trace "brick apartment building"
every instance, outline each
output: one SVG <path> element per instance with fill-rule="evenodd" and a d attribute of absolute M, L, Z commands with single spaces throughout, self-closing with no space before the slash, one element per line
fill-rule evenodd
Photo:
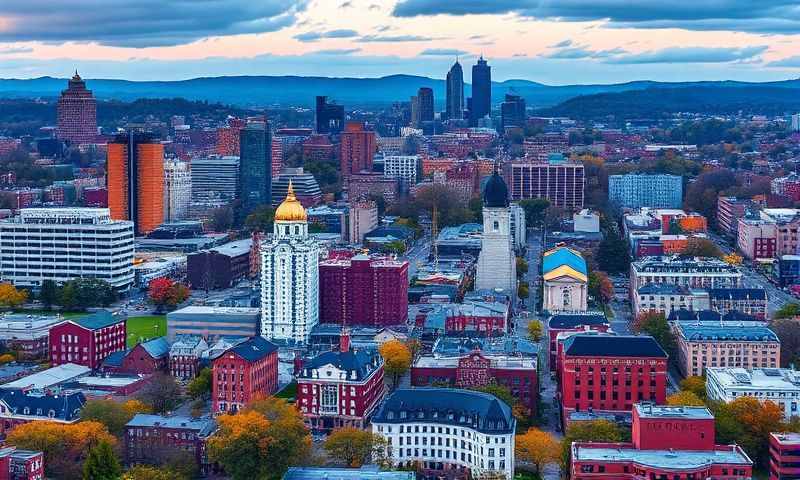
<path fill-rule="evenodd" d="M 590 331 L 607 332 L 610 328 L 610 323 L 602 312 L 590 311 L 585 312 L 564 313 L 551 316 L 548 321 L 548 326 L 547 330 L 549 339 L 549 361 L 548 363 L 550 371 L 555 371 L 557 362 L 557 340 L 559 334 L 567 332 L 575 332 Z"/>
<path fill-rule="evenodd" d="M 648 401 L 664 404 L 666 397 L 667 375 L 667 354 L 652 336 L 615 336 L 576 334 L 565 340 L 559 364 L 560 372 L 560 388 L 559 395 L 565 424 L 572 412 L 629 413 L 634 403 Z"/>
<path fill-rule="evenodd" d="M 115 315 L 108 311 L 100 311 L 87 316 L 69 320 L 52 328 L 49 335 L 51 365 L 56 366 L 67 363 L 73 363 L 95 369 L 99 368 L 108 355 L 126 349 L 126 327 L 124 317 Z"/>
<path fill-rule="evenodd" d="M 710 305 L 711 309 L 717 311 L 723 315 L 729 312 L 736 311 L 762 319 L 766 319 L 768 302 L 765 289 L 755 288 L 730 288 L 728 289 L 708 289 Z"/>
<path fill-rule="evenodd" d="M 347 178 L 352 174 L 361 172 L 362 170 L 371 171 L 373 164 L 373 158 L 377 150 L 377 146 L 375 132 L 366 130 L 363 124 L 358 122 L 348 122 L 345 126 L 340 138 L 341 143 L 340 148 L 340 159 L 342 178 Z"/>
<path fill-rule="evenodd" d="M 213 414 L 235 413 L 256 397 L 270 395 L 276 392 L 278 387 L 278 353 L 276 345 L 259 336 L 255 336 L 228 349 L 212 362 L 212 410 Z"/>
<path fill-rule="evenodd" d="M 137 414 L 125 426 L 124 441 L 125 463 L 129 465 L 142 464 L 158 464 L 168 459 L 177 452 L 187 452 L 192 455 L 201 473 L 206 474 L 209 470 L 209 464 L 206 447 L 208 439 L 213 435 L 217 428 L 216 423 L 213 419 L 205 418 L 194 418 L 186 416 L 165 416 L 146 414 Z"/>
<path fill-rule="evenodd" d="M 44 457 L 41 451 L 19 450 L 12 446 L 0 448 L 0 480 L 41 480 L 45 478 L 44 473 Z"/>
<path fill-rule="evenodd" d="M 326 352 L 302 364 L 296 374 L 297 384 L 297 405 L 312 430 L 327 432 L 335 428 L 347 426 L 364 429 L 385 395 L 384 376 L 384 362 L 381 356 L 376 350 L 351 348 L 349 334 L 345 332 L 341 335 L 339 350 Z"/>
<path fill-rule="evenodd" d="M 375 326 L 375 327 L 404 324 L 408 314 L 408 262 L 395 260 L 387 257 L 370 257 L 366 255 L 357 255 L 350 258 L 339 255 L 333 258 L 319 262 L 320 301 L 320 322 L 344 325 Z"/>

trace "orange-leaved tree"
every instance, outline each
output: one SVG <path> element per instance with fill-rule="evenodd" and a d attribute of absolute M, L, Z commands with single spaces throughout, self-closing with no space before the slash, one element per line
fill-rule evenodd
<path fill-rule="evenodd" d="M 384 371 L 391 377 L 393 388 L 396 388 L 400 378 L 409 370 L 412 360 L 412 356 L 411 349 L 405 344 L 397 340 L 391 340 L 382 344 L 379 348 L 379 352 L 384 360 Z"/>
<path fill-rule="evenodd" d="M 15 308 L 20 306 L 27 300 L 28 296 L 27 291 L 18 289 L 10 283 L 0 283 L 0 307 L 5 308 Z"/>
<path fill-rule="evenodd" d="M 550 433 L 534 428 L 530 428 L 523 434 L 516 436 L 515 443 L 515 449 L 517 460 L 531 463 L 535 465 L 537 472 L 541 473 L 543 466 L 549 463 L 556 462 L 560 459 L 561 446 L 561 442 Z"/>

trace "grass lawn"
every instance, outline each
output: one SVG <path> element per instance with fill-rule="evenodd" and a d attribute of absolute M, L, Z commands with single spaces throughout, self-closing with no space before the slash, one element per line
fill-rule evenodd
<path fill-rule="evenodd" d="M 126 322 L 127 336 L 127 347 L 131 348 L 140 342 L 166 335 L 167 331 L 166 315 L 151 315 L 149 316 L 144 316 L 128 317 Z"/>
<path fill-rule="evenodd" d="M 297 391 L 297 382 L 292 382 L 284 387 L 284 388 L 275 394 L 276 397 L 285 399 L 290 402 L 295 400 Z"/>

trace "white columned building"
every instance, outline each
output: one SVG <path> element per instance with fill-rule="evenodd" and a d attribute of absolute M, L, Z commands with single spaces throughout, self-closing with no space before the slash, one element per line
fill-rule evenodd
<path fill-rule="evenodd" d="M 306 343 L 312 328 L 319 322 L 319 281 L 318 266 L 320 249 L 316 241 L 309 237 L 306 211 L 296 197 L 290 182 L 286 198 L 275 211 L 274 228 L 273 235 L 261 244 L 261 335 L 271 340 L 284 341 L 288 343 Z"/>
<path fill-rule="evenodd" d="M 511 227 L 511 215 L 508 197 L 508 189 L 506 183 L 496 171 L 486 184 L 483 196 L 483 223 L 482 248 L 479 257 L 475 286 L 476 290 L 485 289 L 501 289 L 508 294 L 513 302 L 516 295 L 516 260 L 512 244 Z"/>

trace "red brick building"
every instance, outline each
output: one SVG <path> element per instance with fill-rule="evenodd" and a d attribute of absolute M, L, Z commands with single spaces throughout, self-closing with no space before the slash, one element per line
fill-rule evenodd
<path fill-rule="evenodd" d="M 334 156 L 334 146 L 330 141 L 328 135 L 318 134 L 313 134 L 303 144 L 303 159 L 307 162 L 327 162 L 332 160 Z"/>
<path fill-rule="evenodd" d="M 373 195 L 383 196 L 387 204 L 393 203 L 399 196 L 399 183 L 397 178 L 384 177 L 380 172 L 363 172 L 352 174 L 346 182 L 350 198 L 357 199 Z"/>
<path fill-rule="evenodd" d="M 124 318 L 113 314 L 108 311 L 100 311 L 87 316 L 69 320 L 52 328 L 49 333 L 51 366 L 56 366 L 66 363 L 73 363 L 86 366 L 92 369 L 99 368 L 108 355 L 126 349 L 126 327 Z"/>
<path fill-rule="evenodd" d="M 44 473 L 44 460 L 43 453 L 39 451 L 22 450 L 18 450 L 13 446 L 0 448 L 0 480 L 41 480 L 45 478 Z"/>
<path fill-rule="evenodd" d="M 384 378 L 384 362 L 378 351 L 365 349 L 357 350 L 351 348 L 348 333 L 342 333 L 339 352 L 326 352 L 303 364 L 297 373 L 297 406 L 303 414 L 310 428 L 315 431 L 329 431 L 335 428 L 347 426 L 365 428 L 385 395 Z"/>
<path fill-rule="evenodd" d="M 769 443 L 770 462 L 769 467 L 769 480 L 787 480 L 800 478 L 800 434 L 796 433 L 771 433 Z"/>
<path fill-rule="evenodd" d="M 413 318 L 415 326 L 421 329 L 426 333 L 437 334 L 475 334 L 481 336 L 500 336 L 507 333 L 510 313 L 508 304 L 500 302 L 487 302 L 470 300 L 463 303 L 432 303 L 411 305 L 410 313 Z"/>
<path fill-rule="evenodd" d="M 456 388 L 468 388 L 484 386 L 494 383 L 505 386 L 518 401 L 535 413 L 538 401 L 538 369 L 536 352 L 527 348 L 531 343 L 520 339 L 514 343 L 503 339 L 477 339 L 463 340 L 443 339 L 438 342 L 432 354 L 422 355 L 414 363 L 411 370 L 411 385 L 418 387 L 444 384 Z"/>
<path fill-rule="evenodd" d="M 235 118 L 229 118 L 227 127 L 222 127 L 217 130 L 216 143 L 216 153 L 221 156 L 239 156 L 240 152 L 240 132 L 246 125 L 246 120 Z"/>
<path fill-rule="evenodd" d="M 216 423 L 213 419 L 205 418 L 193 418 L 186 416 L 165 416 L 145 414 L 136 414 L 132 420 L 126 424 L 124 437 L 125 451 L 125 461 L 127 465 L 142 464 L 158 464 L 168 459 L 177 452 L 188 452 L 192 454 L 201 473 L 206 474 L 209 470 L 209 463 L 206 449 L 208 440 L 215 432 L 217 428 Z"/>
<path fill-rule="evenodd" d="M 650 404 L 635 404 L 633 410 L 632 443 L 573 442 L 572 447 L 571 479 L 576 480 L 602 479 L 625 480 L 649 479 L 690 480 L 720 479 L 733 480 L 749 480 L 752 476 L 752 462 L 742 449 L 735 445 L 716 445 L 714 419 L 709 410 L 703 407 L 654 406 Z"/>
<path fill-rule="evenodd" d="M 565 340 L 561 351 L 559 400 L 562 406 L 563 419 L 568 419 L 571 412 L 586 411 L 609 413 L 629 413 L 634 403 L 648 401 L 663 404 L 666 399 L 667 373 L 667 354 L 652 336 L 617 336 L 576 334 Z"/>
<path fill-rule="evenodd" d="M 85 83 L 76 71 L 74 76 L 69 80 L 67 89 L 62 91 L 57 106 L 57 126 L 56 135 L 59 139 L 68 141 L 75 145 L 94 142 L 97 135 L 96 102 L 91 91 L 87 89 Z"/>
<path fill-rule="evenodd" d="M 359 122 L 348 122 L 344 130 L 341 135 L 340 160 L 342 178 L 346 179 L 352 174 L 364 171 L 372 171 L 373 163 L 373 157 L 377 150 L 377 143 L 374 131 L 369 131 L 365 129 L 363 124 Z"/>
<path fill-rule="evenodd" d="M 202 354 L 208 350 L 209 346 L 203 337 L 199 335 L 177 335 L 174 341 L 170 347 L 169 356 L 169 369 L 172 376 L 178 379 L 186 380 L 194 378 L 200 372 L 200 362 Z"/>
<path fill-rule="evenodd" d="M 8 432 L 19 425 L 37 421 L 46 421 L 64 424 L 72 424 L 80 421 L 80 411 L 86 401 L 84 394 L 78 391 L 67 391 L 56 394 L 48 391 L 44 394 L 27 392 L 20 389 L 2 389 L 0 393 L 0 437 L 5 438 Z"/>
<path fill-rule="evenodd" d="M 565 332 L 574 332 L 591 331 L 606 332 L 610 329 L 610 324 L 602 312 L 594 312 L 588 311 L 583 312 L 558 314 L 551 316 L 548 321 L 549 351 L 549 367 L 550 371 L 555 371 L 557 363 L 557 339 L 559 334 Z"/>
<path fill-rule="evenodd" d="M 130 350 L 117 352 L 107 357 L 103 365 L 103 370 L 114 373 L 147 375 L 162 371 L 166 371 L 169 363 L 169 356 L 170 346 L 165 337 L 160 337 L 144 342 L 138 344 Z"/>
<path fill-rule="evenodd" d="M 267 396 L 276 392 L 278 387 L 278 355 L 277 346 L 260 336 L 255 336 L 230 348 L 212 362 L 212 412 L 219 414 L 228 412 L 235 413 L 254 398 L 261 396 Z"/>
<path fill-rule="evenodd" d="M 408 313 L 408 262 L 394 260 L 387 257 L 370 257 L 366 255 L 357 255 L 350 258 L 339 256 L 319 262 L 320 302 L 320 322 L 347 325 L 374 326 L 384 326 L 405 324 Z"/>

